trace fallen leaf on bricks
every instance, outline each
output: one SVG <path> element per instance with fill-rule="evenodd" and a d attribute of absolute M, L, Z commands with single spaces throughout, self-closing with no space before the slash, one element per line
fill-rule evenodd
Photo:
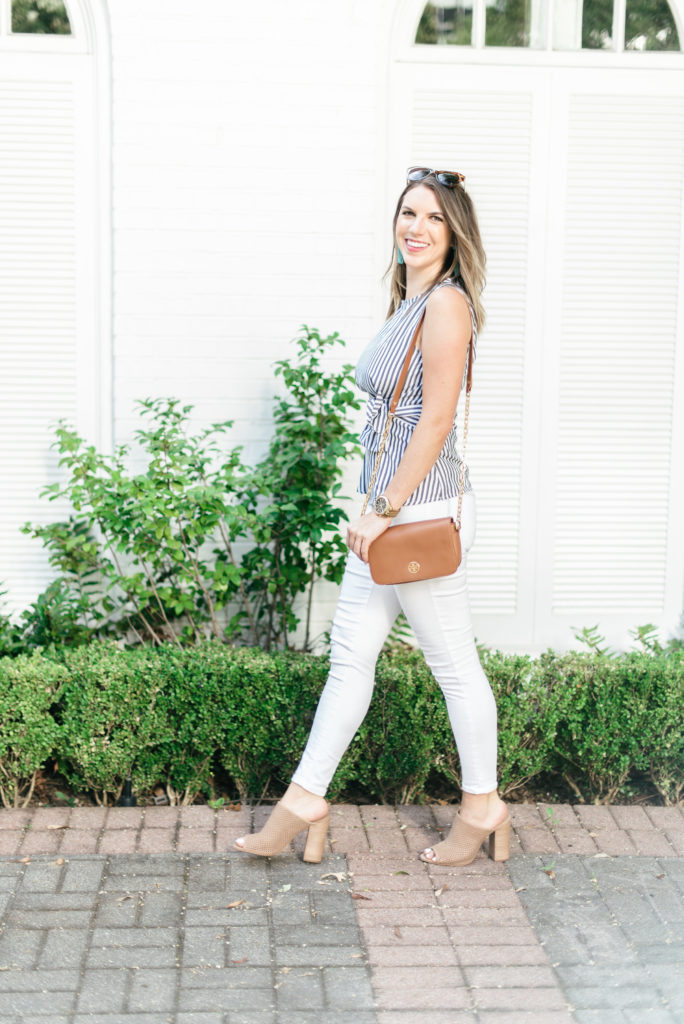
<path fill-rule="evenodd" d="M 373 898 L 372 897 L 364 895 L 360 893 L 352 893 L 352 899 L 359 900 L 370 900 Z"/>
<path fill-rule="evenodd" d="M 117 902 L 121 903 L 128 900 L 132 900 L 134 898 L 132 895 L 128 894 L 118 898 Z"/>
<path fill-rule="evenodd" d="M 31 859 L 30 857 L 26 857 L 19 860 L 19 863 L 25 864 L 29 864 L 31 863 Z"/>
<path fill-rule="evenodd" d="M 393 875 L 396 876 L 404 875 L 408 876 L 409 872 L 403 870 L 400 870 L 393 872 Z"/>
<path fill-rule="evenodd" d="M 246 900 L 242 899 L 237 900 L 226 905 L 226 909 L 230 909 L 235 908 L 244 904 Z"/>
<path fill-rule="evenodd" d="M 289 883 L 282 885 L 280 889 L 281 892 L 287 892 L 291 890 L 291 885 L 292 884 Z"/>
<path fill-rule="evenodd" d="M 65 858 L 62 857 L 62 858 L 57 859 L 55 863 L 59 866 L 63 865 L 65 862 Z"/>
<path fill-rule="evenodd" d="M 527 887 L 525 886 L 520 886 L 515 889 L 516 894 L 517 893 L 523 891 L 525 891 Z"/>
<path fill-rule="evenodd" d="M 437 897 L 441 896 L 444 891 L 449 889 L 449 887 L 448 883 L 445 883 L 441 888 L 435 891 L 435 896 L 438 896 Z"/>
<path fill-rule="evenodd" d="M 248 962 L 248 958 L 246 957 L 242 957 L 244 958 L 234 960 L 230 960 L 232 964 L 242 964 Z"/>
<path fill-rule="evenodd" d="M 395 936 L 398 938 L 403 938 L 402 934 L 401 929 L 399 926 L 395 926 L 394 931 Z"/>
<path fill-rule="evenodd" d="M 320 881 L 322 881 L 329 878 L 337 880 L 339 882 L 341 882 L 347 877 L 345 872 L 332 872 L 331 873 L 327 873 L 322 876 L 321 877 Z"/>
<path fill-rule="evenodd" d="M 47 826 L 47 830 L 59 830 L 68 829 L 70 825 L 64 824 L 60 825 L 56 824 L 52 824 Z"/>

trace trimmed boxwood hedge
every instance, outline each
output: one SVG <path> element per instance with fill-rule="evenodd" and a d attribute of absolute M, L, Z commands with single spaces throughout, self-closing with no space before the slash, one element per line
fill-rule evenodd
<path fill-rule="evenodd" d="M 191 802 L 198 794 L 210 795 L 212 775 L 219 769 L 241 800 L 279 796 L 299 760 L 328 670 L 327 657 L 233 647 L 214 641 L 182 649 L 175 646 L 121 650 L 112 642 L 101 641 L 66 651 L 0 659 L 0 795 L 6 806 L 19 805 L 29 796 L 36 771 L 52 759 L 77 792 L 90 790 L 99 802 L 115 801 L 128 774 L 139 796 L 162 783 L 174 802 Z M 665 803 L 678 802 L 684 794 L 684 652 L 680 650 L 632 652 L 610 658 L 596 652 L 546 653 L 536 658 L 485 650 L 480 655 L 498 704 L 500 790 L 505 797 L 539 779 L 564 781 L 581 801 L 603 802 L 631 796 L 639 780 L 650 779 Z M 341 763 L 330 788 L 330 798 L 417 802 L 436 789 L 458 796 L 460 767 L 442 696 L 420 652 L 398 647 L 381 654 L 370 712 Z"/>

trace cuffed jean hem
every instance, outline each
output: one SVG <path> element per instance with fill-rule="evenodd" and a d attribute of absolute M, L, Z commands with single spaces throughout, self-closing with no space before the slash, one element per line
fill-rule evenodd
<path fill-rule="evenodd" d="M 322 788 L 315 778 L 311 781 L 302 767 L 300 762 L 299 766 L 292 777 L 291 782 L 300 786 L 308 792 L 317 796 L 326 797 L 327 785 Z"/>

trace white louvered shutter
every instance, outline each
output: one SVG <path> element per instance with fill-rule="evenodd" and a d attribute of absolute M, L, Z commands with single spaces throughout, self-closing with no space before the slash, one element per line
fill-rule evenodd
<path fill-rule="evenodd" d="M 413 153 L 417 165 L 435 158 L 434 138 L 444 135 L 438 150 L 446 168 L 467 168 L 468 188 L 472 177 L 473 198 L 483 211 L 481 229 L 487 243 L 490 276 L 498 283 L 491 305 L 487 341 L 479 349 L 474 370 L 474 389 L 471 401 L 470 460 L 473 464 L 472 477 L 482 508 L 478 521 L 478 544 L 473 550 L 474 573 L 471 596 L 474 608 L 508 615 L 516 610 L 519 548 L 518 518 L 521 478 L 522 381 L 524 358 L 525 297 L 518 275 L 507 272 L 511 266 L 526 267 L 528 251 L 528 190 L 532 127 L 532 105 L 529 91 L 516 91 L 503 97 L 495 93 L 473 93 L 465 110 L 460 93 L 451 90 L 435 94 L 432 90 L 416 90 L 412 111 Z M 502 165 L 517 168 L 504 190 L 500 189 L 499 174 Z M 478 473 L 483 455 L 487 458 L 487 475 Z M 506 365 L 506 375 L 491 371 Z M 496 499 L 503 492 L 506 496 L 505 503 Z M 462 423 L 464 400 L 458 414 Z M 505 233 L 495 229 L 505 223 Z"/>
<path fill-rule="evenodd" d="M 616 645 L 628 642 L 628 630 L 649 621 L 668 631 L 676 625 L 682 606 L 684 445 L 675 395 L 682 395 L 683 358 L 681 264 L 684 161 L 684 81 L 670 72 L 612 70 L 605 73 L 557 71 L 554 84 L 555 138 L 551 156 L 549 182 L 550 207 L 557 211 L 554 232 L 562 244 L 549 246 L 546 326 L 555 343 L 545 372 L 545 443 L 539 463 L 547 485 L 540 489 L 538 565 L 540 597 L 535 639 L 540 643 L 567 643 L 575 628 L 597 623 Z"/>
<path fill-rule="evenodd" d="M 58 454 L 50 449 L 57 420 L 63 416 L 93 441 L 99 401 L 95 230 L 96 218 L 93 174 L 95 135 L 90 57 L 47 54 L 17 55 L 4 53 L 0 78 L 0 368 L 0 475 L 2 498 L 0 509 L 0 589 L 9 590 L 9 609 L 18 612 L 32 602 L 53 574 L 40 542 L 20 534 L 19 528 L 25 521 L 48 522 L 65 515 L 67 505 L 38 498 L 43 485 L 58 479 Z"/>

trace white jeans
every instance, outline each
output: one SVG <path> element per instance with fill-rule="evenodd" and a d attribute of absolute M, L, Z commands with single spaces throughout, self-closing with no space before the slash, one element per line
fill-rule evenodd
<path fill-rule="evenodd" d="M 461 537 L 463 557 L 458 570 L 450 576 L 395 585 L 374 584 L 368 566 L 353 553 L 349 555 L 331 633 L 331 670 L 319 702 L 309 739 L 292 781 L 313 793 L 324 796 L 337 766 L 368 710 L 373 690 L 376 659 L 400 610 L 404 613 L 417 638 L 427 662 L 443 692 L 461 764 L 463 790 L 475 794 L 489 793 L 497 788 L 497 716 L 495 700 L 475 647 L 467 587 L 466 553 L 474 542 L 476 513 L 474 493 L 468 491 L 463 498 Z M 456 519 L 456 498 L 402 508 L 394 523 L 418 521 L 450 515 Z"/>

